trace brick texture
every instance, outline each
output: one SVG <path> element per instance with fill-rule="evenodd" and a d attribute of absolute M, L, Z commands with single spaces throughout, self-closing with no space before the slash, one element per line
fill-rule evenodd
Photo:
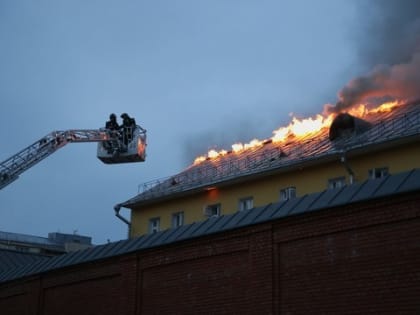
<path fill-rule="evenodd" d="M 77 265 L 28 278 L 0 284 L 0 314 L 104 314 L 138 315 L 143 314 L 420 314 L 420 194 L 413 193 L 405 196 L 397 196 L 310 213 L 226 232 L 105 259 L 100 261 Z"/>

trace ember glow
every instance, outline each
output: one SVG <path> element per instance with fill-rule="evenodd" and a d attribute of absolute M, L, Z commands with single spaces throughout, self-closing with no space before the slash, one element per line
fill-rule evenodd
<path fill-rule="evenodd" d="M 293 117 L 291 122 L 286 126 L 273 131 L 273 135 L 270 139 L 264 140 L 255 139 L 246 144 L 238 143 L 233 144 L 231 151 L 222 150 L 218 151 L 213 149 L 208 152 L 207 155 L 200 156 L 195 159 L 194 166 L 208 159 L 212 160 L 230 153 L 239 154 L 245 150 L 254 149 L 262 145 L 267 142 L 279 143 L 280 144 L 290 140 L 298 141 L 309 136 L 322 133 L 328 129 L 337 114 L 333 113 L 328 114 L 328 110 L 324 110 L 324 114 L 319 114 L 313 117 L 298 119 L 297 117 Z M 365 104 L 361 104 L 348 109 L 348 114 L 361 118 L 366 117 L 367 115 L 392 111 L 396 106 L 400 106 L 405 103 L 401 101 L 394 101 L 390 102 L 384 103 L 377 107 L 373 107 Z"/>

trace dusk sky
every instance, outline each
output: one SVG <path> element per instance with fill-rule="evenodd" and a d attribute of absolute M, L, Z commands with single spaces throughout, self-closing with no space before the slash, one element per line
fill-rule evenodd
<path fill-rule="evenodd" d="M 369 71 L 375 63 L 374 50 L 364 51 L 363 46 L 370 47 L 372 31 L 369 22 L 381 20 L 383 12 L 367 5 L 367 1 L 331 0 L 210 0 L 111 1 L 107 0 L 46 0 L 27 1 L 0 0 L 0 102 L 2 111 L 0 124 L 1 162 L 54 130 L 102 128 L 110 113 L 129 113 L 148 133 L 147 161 L 143 163 L 106 165 L 96 158 L 96 143 L 69 144 L 21 175 L 19 179 L 0 191 L 0 231 L 47 236 L 48 232 L 76 233 L 91 236 L 95 244 L 124 239 L 127 235 L 127 226 L 114 216 L 114 205 L 135 196 L 139 184 L 178 173 L 190 165 L 196 157 L 213 148 L 230 148 L 230 144 L 271 137 L 272 131 L 288 123 L 291 113 L 302 118 L 322 112 L 324 104 L 337 102 L 337 92 L 353 78 Z M 123 208 L 120 213 L 128 218 L 130 212 Z"/>

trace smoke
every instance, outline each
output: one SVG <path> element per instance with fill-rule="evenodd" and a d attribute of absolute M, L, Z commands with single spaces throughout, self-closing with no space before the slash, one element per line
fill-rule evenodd
<path fill-rule="evenodd" d="M 330 112 L 338 112 L 357 104 L 367 102 L 371 102 L 377 99 L 383 100 L 384 99 L 391 100 L 395 99 L 412 100 L 419 98 L 420 94 L 420 52 L 414 54 L 412 60 L 408 63 L 395 65 L 391 66 L 387 65 L 380 65 L 375 67 L 368 75 L 359 77 L 352 80 L 339 91 L 339 100 L 334 107 L 329 109 Z"/>
<path fill-rule="evenodd" d="M 361 61 L 373 69 L 367 74 L 353 79 L 338 92 L 338 100 L 335 106 L 327 105 L 327 112 L 339 112 L 359 103 L 374 102 L 379 99 L 385 99 L 389 100 L 396 99 L 411 100 L 419 98 L 420 92 L 420 0 L 402 0 L 398 1 L 386 0 L 378 0 L 361 3 L 361 11 L 369 17 L 363 27 L 364 37 L 360 41 L 359 52 Z"/>
<path fill-rule="evenodd" d="M 227 117 L 219 122 L 219 124 L 211 131 L 207 130 L 197 131 L 184 140 L 184 159 L 186 164 L 191 163 L 191 158 L 206 154 L 209 150 L 213 149 L 219 151 L 223 149 L 230 150 L 233 143 L 241 143 L 245 140 L 250 141 L 255 138 L 259 139 L 264 137 L 272 131 L 274 127 L 267 120 L 263 121 L 254 115 L 252 120 L 244 118 Z"/>

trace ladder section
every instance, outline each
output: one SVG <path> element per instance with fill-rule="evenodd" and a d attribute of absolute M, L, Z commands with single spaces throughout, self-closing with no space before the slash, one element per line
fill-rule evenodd
<path fill-rule="evenodd" d="M 18 179 L 19 175 L 47 157 L 65 145 L 70 142 L 100 142 L 112 140 L 118 141 L 119 137 L 119 132 L 107 130 L 89 130 L 75 129 L 77 130 L 57 131 L 52 132 L 16 154 L 7 159 L 0 164 L 0 190 L 17 179 Z"/>

